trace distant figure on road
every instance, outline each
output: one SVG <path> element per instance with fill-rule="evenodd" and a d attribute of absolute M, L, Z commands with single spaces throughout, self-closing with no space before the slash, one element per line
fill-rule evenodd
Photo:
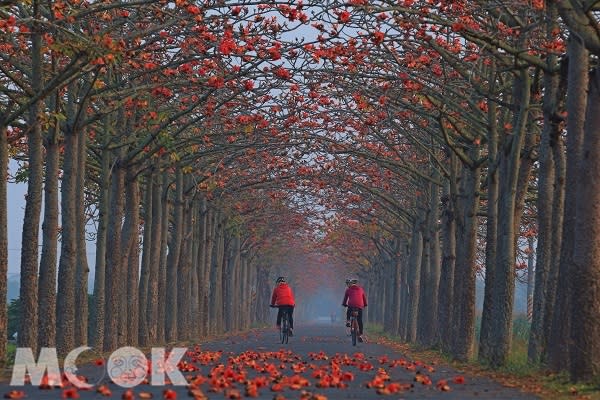
<path fill-rule="evenodd" d="M 336 313 L 337 312 L 333 311 L 331 313 L 331 323 L 335 323 L 336 321 Z"/>
<path fill-rule="evenodd" d="M 287 283 L 285 277 L 279 276 L 276 281 L 276 286 L 273 291 L 270 306 L 273 307 L 278 307 L 278 311 L 276 323 L 277 327 L 280 327 L 284 310 L 288 311 L 290 325 L 289 336 L 293 336 L 293 312 L 295 305 L 295 301 L 292 289 Z"/>
<path fill-rule="evenodd" d="M 363 327 L 362 312 L 363 308 L 367 306 L 367 299 L 363 288 L 358 285 L 358 278 L 351 278 L 346 281 L 350 284 L 349 285 L 345 292 L 342 304 L 344 307 L 348 307 L 346 315 L 346 326 L 350 327 L 350 318 L 351 308 L 358 309 L 358 313 L 359 337 L 359 341 L 363 343 Z"/>

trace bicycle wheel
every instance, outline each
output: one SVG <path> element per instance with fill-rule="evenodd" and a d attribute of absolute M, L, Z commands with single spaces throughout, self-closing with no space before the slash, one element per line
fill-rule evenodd
<path fill-rule="evenodd" d="M 281 342 L 282 344 L 286 344 L 288 343 L 289 329 L 289 321 L 287 311 L 283 316 L 282 320 L 281 329 Z"/>
<path fill-rule="evenodd" d="M 351 322 L 351 329 L 352 345 L 355 346 L 356 346 L 357 342 L 358 330 L 358 323 L 355 317 L 352 317 Z"/>

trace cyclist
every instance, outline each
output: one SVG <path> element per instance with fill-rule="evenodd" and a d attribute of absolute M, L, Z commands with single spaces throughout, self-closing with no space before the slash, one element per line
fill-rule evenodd
<path fill-rule="evenodd" d="M 277 327 L 280 327 L 282 318 L 284 311 L 288 311 L 290 325 L 289 336 L 293 336 L 293 312 L 295 305 L 295 301 L 293 292 L 291 288 L 287 283 L 285 277 L 279 276 L 276 281 L 276 286 L 273 290 L 270 307 L 278 307 L 278 311 L 276 323 Z"/>
<path fill-rule="evenodd" d="M 358 340 L 363 343 L 363 329 L 362 312 L 363 308 L 367 306 L 367 302 L 366 295 L 363 288 L 358 285 L 358 279 L 354 278 L 348 279 L 349 285 L 345 292 L 342 304 L 342 306 L 347 307 L 346 318 L 347 319 L 346 326 L 350 327 L 350 318 L 351 308 L 358 309 L 358 315 L 359 335 Z"/>

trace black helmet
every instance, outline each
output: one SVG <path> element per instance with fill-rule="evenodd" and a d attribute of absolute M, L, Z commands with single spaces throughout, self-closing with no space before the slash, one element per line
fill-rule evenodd
<path fill-rule="evenodd" d="M 277 278 L 276 283 L 282 283 L 286 282 L 286 281 L 285 277 L 281 276 Z"/>
<path fill-rule="evenodd" d="M 351 278 L 350 277 L 349 282 L 352 285 L 356 285 L 358 283 L 358 279 L 356 278 Z"/>

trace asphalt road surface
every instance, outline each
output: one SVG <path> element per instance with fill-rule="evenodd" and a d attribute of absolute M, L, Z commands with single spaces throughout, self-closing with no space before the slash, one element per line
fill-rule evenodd
<path fill-rule="evenodd" d="M 251 398 L 275 400 L 294 399 L 310 400 L 355 399 L 534 399 L 538 397 L 481 377 L 466 376 L 450 368 L 439 365 L 433 366 L 411 359 L 387 346 L 370 340 L 353 347 L 344 327 L 323 322 L 306 325 L 297 324 L 296 329 L 288 344 L 281 345 L 276 329 L 255 330 L 249 333 L 187 347 L 187 351 L 178 366 L 178 370 L 185 379 L 186 385 L 174 385 L 177 381 L 176 371 L 170 375 L 157 372 L 157 376 L 165 377 L 167 384 L 158 386 L 151 373 L 138 375 L 139 380 L 146 376 L 142 383 L 134 385 L 131 380 L 120 383 L 131 385 L 128 389 L 114 383 L 112 377 L 127 376 L 135 381 L 136 375 L 115 359 L 101 360 L 77 368 L 76 376 L 86 378 L 93 387 L 86 390 L 77 389 L 65 379 L 62 387 L 41 390 L 39 385 L 10 386 L 7 381 L 0 384 L 0 392 L 4 397 L 33 399 L 68 398 L 97 399 L 108 397 L 122 399 L 165 398 L 228 399 Z M 120 375 L 114 371 L 125 371 Z"/>

